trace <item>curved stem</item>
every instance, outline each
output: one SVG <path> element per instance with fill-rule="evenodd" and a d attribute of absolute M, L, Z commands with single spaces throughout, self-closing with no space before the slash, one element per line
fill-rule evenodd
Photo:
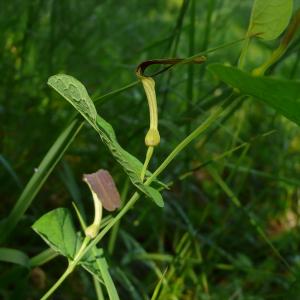
<path fill-rule="evenodd" d="M 247 37 L 244 42 L 243 46 L 238 62 L 238 68 L 242 70 L 244 67 L 246 60 L 246 58 L 248 50 L 250 43 L 250 39 L 252 38 L 248 37 Z"/>
<path fill-rule="evenodd" d="M 49 298 L 54 292 L 71 273 L 72 273 L 79 261 L 86 252 L 85 251 L 86 248 L 90 240 L 90 238 L 86 236 L 79 250 L 76 255 L 75 254 L 74 260 L 70 261 L 68 266 L 64 273 L 61 276 L 55 283 L 46 293 L 40 300 L 45 300 Z"/>
<path fill-rule="evenodd" d="M 141 180 L 143 183 L 145 175 L 145 174 L 147 170 L 149 163 L 153 154 L 154 148 L 155 147 L 151 146 L 147 148 L 147 151 L 145 161 L 142 169 L 141 176 Z"/>
<path fill-rule="evenodd" d="M 62 275 L 56 282 L 46 293 L 40 300 L 45 300 L 49 298 L 54 292 L 62 283 L 69 275 L 70 274 L 71 274 L 73 270 L 71 270 L 70 265 L 68 267 Z"/>

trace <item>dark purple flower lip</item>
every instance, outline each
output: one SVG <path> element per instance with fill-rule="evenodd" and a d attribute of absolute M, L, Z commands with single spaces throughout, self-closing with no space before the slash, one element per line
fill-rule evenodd
<path fill-rule="evenodd" d="M 96 195 L 98 199 L 102 204 L 105 209 L 109 211 L 113 211 L 120 207 L 121 203 L 120 196 L 114 181 L 112 177 L 108 171 L 103 169 L 100 169 L 94 173 L 88 174 L 83 174 L 83 179 L 88 185 L 92 192 Z"/>
<path fill-rule="evenodd" d="M 207 57 L 203 56 L 197 56 L 192 59 L 184 60 L 186 59 L 178 58 L 171 58 L 155 59 L 144 61 L 137 66 L 136 71 L 136 75 L 139 77 L 153 77 L 164 72 L 177 64 L 184 62 L 188 64 L 200 64 L 205 62 Z M 159 65 L 169 65 L 160 70 L 153 74 L 149 75 L 145 75 L 145 71 L 147 67 L 148 67 L 154 64 Z"/>

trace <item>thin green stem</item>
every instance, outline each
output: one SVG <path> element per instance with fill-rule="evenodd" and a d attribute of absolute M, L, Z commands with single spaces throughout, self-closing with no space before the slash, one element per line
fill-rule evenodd
<path fill-rule="evenodd" d="M 94 102 L 96 103 L 100 102 L 99 103 L 105 102 L 103 101 L 106 100 L 126 90 L 131 88 L 140 83 L 140 82 L 141 81 L 137 80 L 124 86 L 120 88 L 107 93 L 103 95 L 97 97 L 97 96 L 92 97 Z"/>
<path fill-rule="evenodd" d="M 147 151 L 145 161 L 143 165 L 142 171 L 141 174 L 141 181 L 144 181 L 145 174 L 147 170 L 149 163 L 153 154 L 154 148 L 153 146 L 149 146 L 147 149 Z"/>
<path fill-rule="evenodd" d="M 193 64 L 189 64 L 188 67 L 187 74 L 188 72 L 188 77 L 186 89 L 186 94 L 187 98 L 185 104 L 185 114 L 188 116 L 191 110 L 194 100 L 194 73 L 195 65 Z M 195 47 L 195 37 L 196 15 L 196 2 L 195 0 L 191 0 L 190 9 L 190 20 L 189 43 L 189 48 L 188 50 L 189 56 L 193 55 Z M 187 122 L 185 126 L 185 135 L 189 134 L 191 130 L 191 123 L 193 122 Z M 187 150 L 185 154 L 185 165 L 187 169 L 189 165 L 189 158 L 190 154 L 188 150 Z"/>
<path fill-rule="evenodd" d="M 71 261 L 70 265 L 76 266 L 82 256 L 82 254 L 86 248 L 91 239 L 89 238 L 91 237 L 86 236 L 84 239 L 82 244 L 79 250 L 72 261 Z"/>
<path fill-rule="evenodd" d="M 238 39 L 232 42 L 226 43 L 222 45 L 197 53 L 189 57 L 184 59 L 178 63 L 172 66 L 177 66 L 183 64 L 185 64 L 196 59 L 197 58 L 201 56 L 205 56 L 206 55 L 222 49 L 233 46 L 245 40 L 246 38 L 245 37 Z"/>
<path fill-rule="evenodd" d="M 93 276 L 93 281 L 94 285 L 97 298 L 97 300 L 105 300 L 104 297 L 102 290 L 101 285 L 97 279 L 97 278 L 94 274 Z"/>
<path fill-rule="evenodd" d="M 66 270 L 56 282 L 46 293 L 40 300 L 44 300 L 48 299 L 63 282 L 73 271 L 85 252 L 85 250 L 90 240 L 90 238 L 86 236 L 79 250 L 72 261 L 69 261 L 69 264 Z"/>
<path fill-rule="evenodd" d="M 109 256 L 110 255 L 112 255 L 115 248 L 117 236 L 119 230 L 120 222 L 117 222 L 113 228 L 111 232 L 110 237 L 108 243 L 108 247 L 107 247 Z M 128 176 L 125 182 L 121 195 L 121 208 L 122 208 L 127 198 L 129 187 L 129 179 Z"/>
<path fill-rule="evenodd" d="M 238 67 L 239 69 L 243 69 L 245 64 L 247 54 L 250 43 L 250 41 L 251 37 L 246 37 L 244 42 L 243 46 L 239 59 L 238 63 Z"/>
<path fill-rule="evenodd" d="M 72 270 L 69 266 L 62 275 L 56 282 L 47 292 L 40 300 L 45 300 L 49 298 L 54 292 L 63 282 L 68 276 L 72 273 L 73 269 Z"/>

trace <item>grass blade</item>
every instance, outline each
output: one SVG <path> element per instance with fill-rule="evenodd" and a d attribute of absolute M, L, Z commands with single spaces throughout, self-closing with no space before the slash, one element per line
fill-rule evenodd
<path fill-rule="evenodd" d="M 14 207 L 6 219 L 3 220 L 0 226 L 0 242 L 4 242 L 11 232 L 20 220 L 28 208 L 50 174 L 56 165 L 60 160 L 78 133 L 82 126 L 83 122 L 76 118 L 64 129 L 50 149 L 38 167 L 37 172 L 33 175 L 23 191 Z"/>

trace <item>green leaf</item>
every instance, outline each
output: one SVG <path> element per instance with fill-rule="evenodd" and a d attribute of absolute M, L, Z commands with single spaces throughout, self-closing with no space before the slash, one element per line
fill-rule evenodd
<path fill-rule="evenodd" d="M 292 14 L 293 8 L 293 0 L 255 0 L 252 10 L 248 32 L 248 36 L 257 35 L 261 38 L 267 40 L 271 40 L 275 39 L 284 31 L 288 24 Z"/>
<path fill-rule="evenodd" d="M 298 81 L 285 80 L 281 79 L 265 77 L 255 77 L 236 68 L 226 66 L 219 64 L 214 64 L 207 67 L 211 71 L 227 84 L 239 90 L 243 94 L 252 96 L 262 101 L 266 104 L 274 108 L 275 110 L 300 126 L 300 82 Z"/>
<path fill-rule="evenodd" d="M 102 140 L 107 146 L 114 157 L 123 168 L 129 177 L 132 183 L 142 192 L 155 202 L 158 206 L 163 207 L 163 199 L 160 193 L 155 190 L 154 188 L 145 186 L 141 180 L 140 175 L 142 170 L 143 164 L 135 157 L 122 148 L 118 142 L 113 127 L 108 122 L 99 115 L 97 113 L 93 102 L 89 96 L 83 84 L 76 79 L 68 75 L 63 74 L 60 74 L 49 77 L 48 84 L 73 105 L 99 134 Z M 148 177 L 151 175 L 150 172 L 146 172 Z"/>
<path fill-rule="evenodd" d="M 17 264 L 23 266 L 27 268 L 29 268 L 29 259 L 27 255 L 23 252 L 15 249 L 7 248 L 0 248 L 0 261 L 14 263 L 12 264 Z"/>
<path fill-rule="evenodd" d="M 42 237 L 48 245 L 56 251 L 69 258 L 73 258 L 79 245 L 81 242 L 79 238 L 76 233 L 72 219 L 71 215 L 68 209 L 64 208 L 59 208 L 51 211 L 45 214 L 41 217 L 34 223 L 32 227 L 34 231 Z"/>
<path fill-rule="evenodd" d="M 93 274 L 98 278 L 102 278 L 105 286 L 107 290 L 109 297 L 109 299 L 114 300 L 118 300 L 119 298 L 116 288 L 109 272 L 109 268 L 102 248 L 99 249 L 94 247 L 93 249 L 89 251 L 82 261 L 79 264 L 89 272 Z"/>
<path fill-rule="evenodd" d="M 95 128 L 96 125 L 97 112 L 93 103 L 88 94 L 86 89 L 83 84 L 81 84 L 78 80 L 71 76 L 62 74 L 58 74 L 50 77 L 48 81 L 48 84 L 59 93 L 74 106 L 76 110 L 80 112 L 89 123 Z"/>
<path fill-rule="evenodd" d="M 149 186 L 147 186 L 143 185 L 143 188 L 146 192 L 149 197 L 155 202 L 157 206 L 162 207 L 164 207 L 164 202 L 162 197 L 159 191 Z"/>

